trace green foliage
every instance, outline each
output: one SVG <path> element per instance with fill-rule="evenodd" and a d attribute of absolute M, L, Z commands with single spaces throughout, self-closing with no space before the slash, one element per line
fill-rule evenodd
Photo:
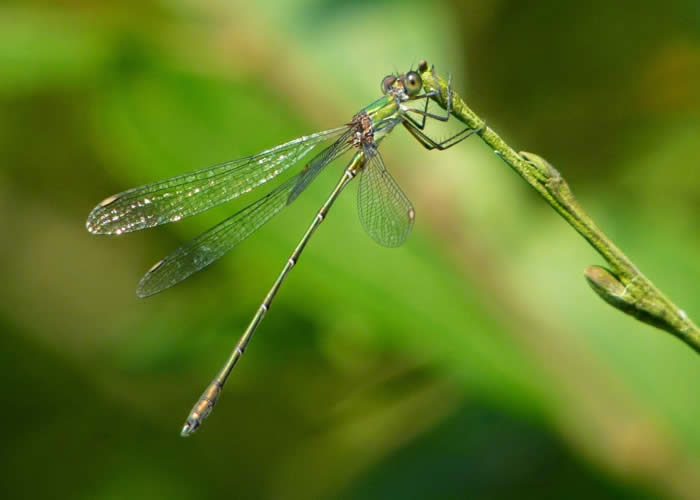
<path fill-rule="evenodd" d="M 472 6 L 467 10 L 393 2 L 347 4 L 317 1 L 244 3 L 113 2 L 55 7 L 27 4 L 0 7 L 0 223 L 6 234 L 0 249 L 3 400 L 2 482 L 6 498 L 353 498 L 694 497 L 699 490 L 700 404 L 693 382 L 700 376 L 696 355 L 678 342 L 607 307 L 581 281 L 581 269 L 597 261 L 594 253 L 475 140 L 443 153 L 427 152 L 399 130 L 382 145 L 385 161 L 417 208 L 416 230 L 402 248 L 390 250 L 374 245 L 357 222 L 353 187 L 341 196 L 285 285 L 206 426 L 189 441 L 177 434 L 188 409 L 227 354 L 343 166 L 325 174 L 288 210 L 221 261 L 173 289 L 143 302 L 133 295 L 140 274 L 176 246 L 236 210 L 250 198 L 178 224 L 120 238 L 95 238 L 83 229 L 87 213 L 101 198 L 132 186 L 259 151 L 293 137 L 343 123 L 378 94 L 380 77 L 428 58 L 442 75 L 452 71 L 454 87 L 510 142 L 538 152 L 558 166 L 592 216 L 649 277 L 693 317 L 699 317 L 697 212 L 700 189 L 696 177 L 700 19 L 683 13 L 695 4 L 679 1 L 668 4 L 653 43 L 631 44 L 647 21 L 645 10 L 601 10 L 599 24 L 573 4 L 546 3 L 524 10 L 516 1 Z"/>

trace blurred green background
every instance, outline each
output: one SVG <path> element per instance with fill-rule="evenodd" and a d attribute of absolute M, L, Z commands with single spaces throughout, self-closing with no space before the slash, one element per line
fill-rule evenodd
<path fill-rule="evenodd" d="M 561 170 L 585 208 L 632 260 L 694 320 L 700 319 L 698 212 L 700 208 L 700 4 L 695 0 L 591 2 L 342 2 L 328 0 L 213 2 L 143 0 L 138 2 L 4 2 L 0 10 L 0 221 L 2 225 L 0 310 L 3 437 L 0 479 L 3 498 L 119 499 L 124 498 L 366 498 L 700 498 L 700 357 L 668 334 L 637 322 L 604 304 L 584 283 L 583 268 L 603 261 L 536 194 L 475 138 L 445 152 L 426 152 L 400 128 L 382 146 L 385 162 L 413 202 L 418 216 L 413 234 L 399 250 L 379 247 L 363 231 L 356 217 L 355 185 L 345 191 L 286 283 L 210 419 L 191 440 L 178 437 L 186 412 L 222 363 L 343 167 L 331 167 L 295 204 L 219 262 L 171 290 L 144 301 L 135 298 L 135 284 L 152 263 L 248 202 L 250 197 L 179 224 L 117 238 L 90 236 L 83 224 L 96 202 L 126 188 L 249 154 L 307 133 L 346 123 L 355 111 L 378 97 L 381 77 L 427 59 L 514 148 L 537 152 Z"/>

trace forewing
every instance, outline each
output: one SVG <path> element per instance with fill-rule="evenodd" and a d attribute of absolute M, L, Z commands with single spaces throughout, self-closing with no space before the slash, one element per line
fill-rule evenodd
<path fill-rule="evenodd" d="M 308 163 L 300 173 L 296 184 L 289 195 L 288 204 L 293 202 L 308 186 L 325 167 L 327 165 L 343 154 L 351 148 L 350 137 L 354 131 L 353 127 L 345 131 L 341 137 L 332 144 L 320 152 L 313 158 Z"/>
<path fill-rule="evenodd" d="M 297 175 L 282 184 L 262 198 L 239 211 L 176 250 L 153 266 L 142 278 L 137 288 L 137 296 L 142 297 L 150 296 L 174 285 L 214 262 L 262 226 L 287 205 L 289 194 L 295 185 L 299 176 Z"/>
<path fill-rule="evenodd" d="M 337 138 L 347 132 L 349 127 L 345 126 L 302 137 L 252 156 L 210 167 L 125 191 L 104 200 L 93 209 L 87 220 L 86 227 L 93 234 L 120 234 L 178 221 L 182 218 L 196 214 L 244 194 L 267 182 L 297 163 L 320 145 Z"/>
<path fill-rule="evenodd" d="M 361 224 L 370 236 L 381 245 L 389 247 L 397 247 L 404 243 L 412 228 L 415 216 L 415 212 L 409 200 L 385 167 L 379 152 L 372 148 L 365 148 L 366 163 L 360 174 L 360 180 L 358 188 L 358 211 Z"/>

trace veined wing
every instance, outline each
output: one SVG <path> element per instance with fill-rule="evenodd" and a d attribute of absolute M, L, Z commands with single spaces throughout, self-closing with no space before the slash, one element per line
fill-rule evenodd
<path fill-rule="evenodd" d="M 137 292 L 138 297 L 146 297 L 157 293 L 178 283 L 217 260 L 239 243 L 252 234 L 286 206 L 289 193 L 295 185 L 298 175 L 279 186 L 262 198 L 249 205 L 182 246 L 153 266 L 138 283 Z"/>
<path fill-rule="evenodd" d="M 297 177 L 297 182 L 289 195 L 288 204 L 291 204 L 309 185 L 323 169 L 328 164 L 351 148 L 353 143 L 349 140 L 354 130 L 353 128 L 348 128 L 338 140 L 331 145 L 320 152 L 311 160 L 307 164 Z"/>
<path fill-rule="evenodd" d="M 389 247 L 397 247 L 405 242 L 413 226 L 415 214 L 412 204 L 385 167 L 382 159 L 374 144 L 364 147 L 364 152 L 367 158 L 365 166 L 361 171 L 358 189 L 358 214 L 363 227 L 372 238 L 381 245 Z"/>
<path fill-rule="evenodd" d="M 94 208 L 88 217 L 86 227 L 93 234 L 119 234 L 148 228 L 171 222 L 196 214 L 233 199 L 252 190 L 270 180 L 298 162 L 321 144 L 339 137 L 348 130 L 348 125 L 301 137 L 252 156 L 220 164 L 125 191 L 104 200 Z"/>
<path fill-rule="evenodd" d="M 157 293 L 176 284 L 214 262 L 256 231 L 291 202 L 290 197 L 298 186 L 301 178 L 305 175 L 306 170 L 289 179 L 269 193 L 182 246 L 153 266 L 138 283 L 137 292 L 138 297 L 146 297 Z M 324 158 L 323 162 L 313 161 L 318 171 L 349 148 L 336 148 L 338 142 L 332 144 L 319 153 L 316 158 Z"/>

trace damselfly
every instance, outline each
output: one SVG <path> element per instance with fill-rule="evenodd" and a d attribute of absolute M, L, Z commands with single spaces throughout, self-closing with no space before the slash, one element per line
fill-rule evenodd
<path fill-rule="evenodd" d="M 296 263 L 311 236 L 324 219 L 336 199 L 349 182 L 359 174 L 358 211 L 362 225 L 373 239 L 384 246 L 393 247 L 401 245 L 406 239 L 414 223 L 415 213 L 411 203 L 385 167 L 377 147 L 397 124 L 401 124 L 427 149 L 447 149 L 480 130 L 466 128 L 444 140 L 434 140 L 425 131 L 426 119 L 449 120 L 452 93 L 449 84 L 446 114 L 428 112 L 428 102 L 438 91 L 423 92 L 421 74 L 412 70 L 404 74 L 386 76 L 381 83 L 383 96 L 358 112 L 347 125 L 299 138 L 254 155 L 132 189 L 109 197 L 97 205 L 89 215 L 86 225 L 89 232 L 96 234 L 122 234 L 180 220 L 236 198 L 264 184 L 310 156 L 301 171 L 262 197 L 184 245 L 154 265 L 138 283 L 137 296 L 147 297 L 172 286 L 212 263 L 257 230 L 283 208 L 293 202 L 328 164 L 345 153 L 353 153 L 340 179 L 302 237 L 221 370 L 206 389 L 189 414 L 181 433 L 184 437 L 194 432 L 211 411 L 230 373 L 242 355 L 284 280 Z M 423 61 L 420 68 L 428 68 Z"/>

